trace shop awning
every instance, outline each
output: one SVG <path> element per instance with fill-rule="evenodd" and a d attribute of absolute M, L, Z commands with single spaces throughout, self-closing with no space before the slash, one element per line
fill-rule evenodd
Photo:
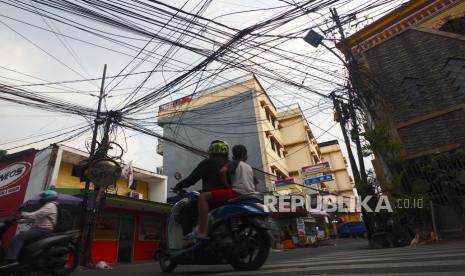
<path fill-rule="evenodd" d="M 132 210 L 146 211 L 150 212 L 151 211 L 156 212 L 167 213 L 171 210 L 172 205 L 165 203 L 155 202 L 147 200 L 137 199 L 132 198 L 113 194 L 106 194 L 102 207 L 110 207 L 127 209 Z M 84 191 L 81 189 L 72 189 L 62 188 L 60 189 L 56 189 L 57 193 L 82 197 Z M 90 191 L 91 194 L 95 193 L 94 191 Z"/>

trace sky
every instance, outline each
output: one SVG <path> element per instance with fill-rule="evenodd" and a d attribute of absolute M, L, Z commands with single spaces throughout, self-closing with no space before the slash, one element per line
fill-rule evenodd
<path fill-rule="evenodd" d="M 138 95 L 143 95 L 163 86 L 179 74 L 176 70 L 192 68 L 205 57 L 185 49 L 173 49 L 158 40 L 45 7 L 34 1 L 22 1 L 31 4 L 38 11 L 55 13 L 65 18 L 86 24 L 94 34 L 79 30 L 39 15 L 24 11 L 5 3 L 0 3 L 0 32 L 2 39 L 0 46 L 0 83 L 11 85 L 95 109 L 97 105 L 103 67 L 107 64 L 104 111 L 124 106 L 129 93 L 143 81 L 147 74 L 139 74 L 121 78 L 112 78 L 120 73 L 152 71 L 158 62 L 156 71 L 144 85 Z M 61 136 L 43 141 L 38 140 L 60 135 L 77 127 L 89 125 L 89 119 L 67 114 L 45 111 L 0 100 L 0 149 L 7 149 L 10 153 L 32 147 L 42 148 L 65 137 Z M 277 46 L 298 55 L 287 54 L 299 61 L 299 66 L 289 63 L 284 59 L 272 62 L 266 59 L 277 59 L 265 51 L 251 59 L 309 88 L 327 95 L 342 83 L 346 73 L 339 60 L 322 47 L 314 48 L 302 40 L 300 32 L 293 38 Z M 345 155 L 345 148 L 339 126 L 333 121 L 333 112 L 330 101 L 306 90 L 281 83 L 264 77 L 257 76 L 277 107 L 298 103 L 304 111 L 318 142 L 338 139 Z M 211 1 L 166 1 L 171 5 L 193 12 L 201 11 L 202 16 L 238 29 L 246 28 L 284 10 L 278 7 L 289 5 L 284 1 L 237 1 L 215 0 Z M 157 139 L 128 129 L 120 130 L 114 138 L 126 151 L 122 159 L 126 162 L 133 161 L 134 166 L 153 171 L 162 164 L 162 157 L 156 154 Z M 324 8 L 303 16 L 273 30 L 269 34 L 289 34 L 312 27 L 320 33 L 333 25 L 328 16 L 328 9 Z M 218 49 L 216 45 L 184 36 L 175 29 L 161 28 L 142 22 L 135 22 L 143 29 L 149 29 L 166 37 L 179 39 L 180 43 L 208 50 Z M 352 33 L 404 1 L 394 0 L 385 5 L 357 15 L 356 19 L 345 26 L 347 33 Z M 169 96 L 135 115 L 136 118 L 149 117 L 153 122 L 151 129 L 161 134 L 161 129 L 156 127 L 157 106 L 193 92 L 194 87 L 182 88 L 176 87 Z M 206 75 L 196 74 L 189 82 L 195 84 L 198 91 L 244 74 L 244 71 L 230 69 L 205 81 L 197 82 L 198 78 Z M 354 0 L 350 1 L 338 1 L 338 11 L 341 17 L 360 7 L 377 1 Z M 82 136 L 64 144 L 86 151 L 88 150 L 92 134 L 89 130 Z M 120 41 L 127 43 L 130 47 L 124 47 L 97 36 L 110 33 L 116 35 Z M 39 83 L 58 82 L 96 78 L 92 81 L 84 81 L 50 85 L 33 85 Z M 213 36 L 205 30 L 202 34 L 219 44 L 224 43 L 225 39 Z M 335 33 L 327 33 L 325 42 L 333 48 Z M 134 55 L 143 47 L 154 55 L 141 55 L 134 61 Z M 221 62 L 213 62 L 206 68 L 213 69 L 222 67 Z M 161 56 L 167 57 L 160 66 L 159 60 Z M 237 49 L 244 50 L 246 45 L 237 45 Z M 6 1 L 10 3 L 17 3 L 21 1 Z"/>

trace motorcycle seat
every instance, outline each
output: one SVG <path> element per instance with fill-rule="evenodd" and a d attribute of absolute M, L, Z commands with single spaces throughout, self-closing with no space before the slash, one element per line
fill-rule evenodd
<path fill-rule="evenodd" d="M 262 202 L 263 200 L 262 196 L 259 194 L 248 194 L 244 195 L 240 195 L 231 199 L 230 198 L 227 202 L 228 204 L 232 203 L 236 203 L 245 201 L 249 201 Z"/>

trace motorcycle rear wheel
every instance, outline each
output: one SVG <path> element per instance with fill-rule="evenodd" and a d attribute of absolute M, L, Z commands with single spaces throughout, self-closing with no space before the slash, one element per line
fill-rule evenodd
<path fill-rule="evenodd" d="M 266 261 L 268 257 L 271 246 L 271 242 L 269 236 L 265 230 L 253 224 L 247 223 L 241 230 L 242 233 L 249 233 L 243 238 L 245 238 L 242 242 L 243 245 L 246 245 L 244 249 L 238 255 L 231 258 L 230 263 L 235 270 L 246 271 L 256 270 L 260 268 Z"/>
<path fill-rule="evenodd" d="M 62 266 L 59 266 L 53 269 L 51 273 L 52 276 L 64 276 L 69 274 L 73 272 L 75 269 L 77 265 L 75 262 L 78 252 L 77 248 L 74 246 L 70 246 L 69 249 L 67 256 L 68 261 Z M 72 262 L 70 260 L 71 258 Z"/>

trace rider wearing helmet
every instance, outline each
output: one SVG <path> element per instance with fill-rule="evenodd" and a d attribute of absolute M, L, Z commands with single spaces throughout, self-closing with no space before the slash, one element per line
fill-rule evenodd
<path fill-rule="evenodd" d="M 190 232 L 192 228 L 192 222 L 191 218 L 196 216 L 197 208 L 199 211 L 199 222 L 205 221 L 205 216 L 208 216 L 208 203 L 221 203 L 236 195 L 228 185 L 227 180 L 221 172 L 221 169 L 229 163 L 229 145 L 224 141 L 216 140 L 210 143 L 208 150 L 209 157 L 200 162 L 188 177 L 184 179 L 175 186 L 173 190 L 179 190 L 193 185 L 202 178 L 202 192 L 198 202 L 191 203 L 199 206 L 191 205 L 186 207 L 183 211 L 183 231 L 185 235 Z M 192 237 L 196 238 L 196 234 Z"/>
<path fill-rule="evenodd" d="M 208 150 L 209 157 L 200 162 L 197 166 L 188 177 L 184 179 L 177 184 L 174 189 L 178 190 L 189 187 L 193 185 L 201 179 L 202 181 L 202 192 L 209 192 L 209 191 L 227 188 L 227 184 L 224 178 L 220 173 L 220 170 L 228 163 L 229 149 L 229 145 L 224 141 L 216 140 L 210 143 Z"/>
<path fill-rule="evenodd" d="M 24 244 L 30 241 L 35 240 L 52 232 L 54 229 L 57 222 L 58 211 L 56 202 L 58 194 L 52 189 L 50 189 L 39 193 L 41 208 L 34 212 L 22 212 L 19 218 L 30 220 L 32 221 L 32 226 L 29 230 L 21 232 L 13 238 L 6 253 L 5 259 L 10 263 L 15 262 L 19 256 L 22 248 Z"/>

